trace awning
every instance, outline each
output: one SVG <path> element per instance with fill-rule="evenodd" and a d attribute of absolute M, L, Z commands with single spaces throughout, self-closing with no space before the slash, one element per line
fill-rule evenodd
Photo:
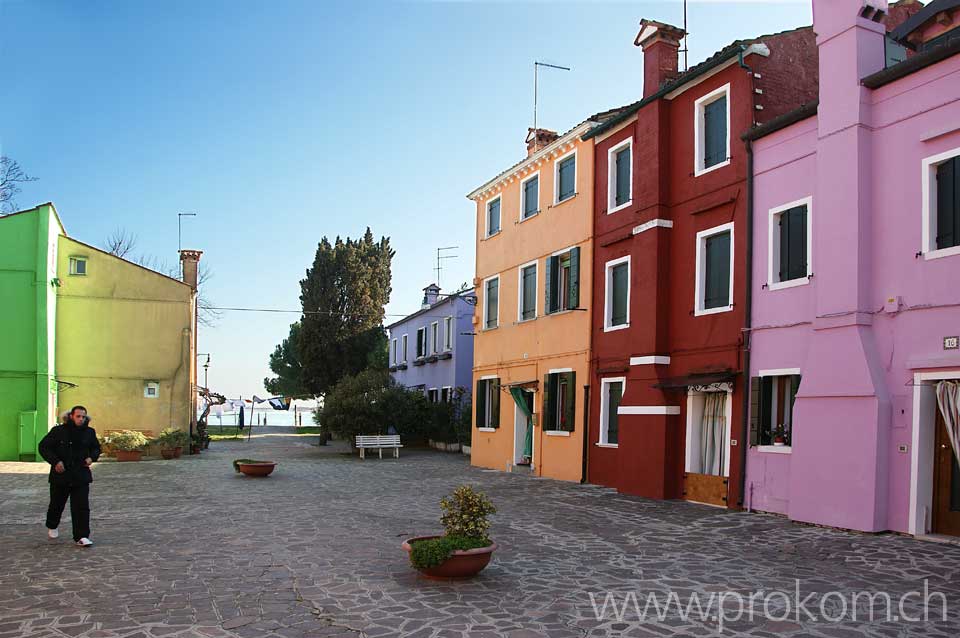
<path fill-rule="evenodd" d="M 708 387 L 716 384 L 729 383 L 735 380 L 738 373 L 730 370 L 726 371 L 703 373 L 696 373 L 685 376 L 666 378 L 653 385 L 654 388 L 663 389 L 681 389 L 691 387 Z"/>
<path fill-rule="evenodd" d="M 529 380 L 531 381 L 510 382 L 512 383 L 501 384 L 501 387 L 509 390 L 511 388 L 517 388 L 536 389 L 539 384 L 539 380 Z"/>

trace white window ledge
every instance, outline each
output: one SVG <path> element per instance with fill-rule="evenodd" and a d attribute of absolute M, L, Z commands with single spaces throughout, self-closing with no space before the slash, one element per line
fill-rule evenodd
<path fill-rule="evenodd" d="M 715 164 L 707 168 L 695 170 L 695 177 L 698 177 L 728 165 L 730 164 L 730 158 L 728 157 L 725 161 Z"/>
<path fill-rule="evenodd" d="M 518 221 L 517 223 L 519 224 L 534 218 L 538 216 L 539 215 L 541 211 L 539 209 L 525 217 L 521 217 Z"/>
<path fill-rule="evenodd" d="M 761 445 L 757 447 L 757 451 L 763 453 L 790 454 L 793 452 L 791 446 Z"/>
<path fill-rule="evenodd" d="M 809 284 L 809 276 L 799 278 L 785 281 L 768 283 L 768 290 L 772 291 L 800 286 Z"/>
<path fill-rule="evenodd" d="M 929 260 L 958 255 L 960 255 L 960 246 L 955 246 L 949 248 L 939 249 L 928 251 L 923 254 L 925 260 Z"/>
<path fill-rule="evenodd" d="M 630 323 L 627 323 L 614 326 L 604 326 L 604 332 L 611 332 L 630 328 Z"/>
<path fill-rule="evenodd" d="M 726 312 L 729 312 L 733 310 L 733 305 L 728 305 L 728 306 L 706 309 L 699 309 L 695 310 L 695 316 L 701 316 Z"/>
<path fill-rule="evenodd" d="M 597 443 L 595 444 L 597 447 L 606 448 L 619 448 L 618 444 L 602 443 Z"/>
<path fill-rule="evenodd" d="M 548 436 L 552 436 L 569 437 L 571 433 L 566 431 L 554 430 L 546 430 L 545 433 Z"/>
<path fill-rule="evenodd" d="M 632 199 L 620 205 L 606 211 L 606 214 L 612 214 L 629 207 L 633 204 Z"/>
<path fill-rule="evenodd" d="M 497 432 L 496 428 L 481 427 L 476 429 L 479 431 L 482 432 Z"/>

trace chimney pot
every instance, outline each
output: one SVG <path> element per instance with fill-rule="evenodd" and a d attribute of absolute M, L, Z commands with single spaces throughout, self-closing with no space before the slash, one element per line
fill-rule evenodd
<path fill-rule="evenodd" d="M 640 22 L 640 30 L 633 43 L 643 49 L 643 97 L 645 98 L 657 92 L 662 84 L 675 78 L 679 75 L 678 68 L 678 56 L 680 41 L 687 33 L 682 29 L 662 22 L 644 19 Z"/>
<path fill-rule="evenodd" d="M 435 284 L 431 284 L 424 288 L 424 297 L 422 303 L 422 308 L 425 309 L 430 307 L 438 301 L 440 290 L 441 290 L 439 286 Z"/>
<path fill-rule="evenodd" d="M 528 133 L 526 137 L 527 157 L 544 148 L 559 138 L 559 134 L 551 130 L 540 128 L 536 128 L 536 136 L 533 128 L 528 128 Z"/>
<path fill-rule="evenodd" d="M 180 256 L 182 277 L 182 281 L 188 284 L 196 291 L 198 287 L 198 265 L 203 252 L 199 250 L 180 250 Z"/>

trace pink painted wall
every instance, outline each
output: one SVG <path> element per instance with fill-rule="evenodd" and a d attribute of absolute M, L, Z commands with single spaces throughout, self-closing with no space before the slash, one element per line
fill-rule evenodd
<path fill-rule="evenodd" d="M 814 20 L 820 48 L 820 103 L 818 115 L 755 141 L 754 258 L 751 376 L 765 369 L 800 368 L 803 376 L 795 408 L 791 454 L 777 454 L 750 448 L 747 467 L 747 504 L 755 509 L 786 514 L 793 519 L 854 529 L 911 531 L 910 507 L 914 474 L 929 474 L 933 468 L 919 467 L 912 471 L 915 421 L 929 415 L 913 415 L 913 374 L 923 370 L 960 371 L 960 354 L 942 349 L 942 337 L 960 332 L 959 305 L 960 254 L 931 260 L 921 254 L 921 160 L 960 147 L 960 55 L 950 58 L 873 91 L 861 86 L 858 80 L 882 67 L 881 30 L 855 16 L 857 0 L 814 1 Z M 769 209 L 812 196 L 812 274 L 809 284 L 781 290 L 766 290 Z M 892 314 L 883 310 L 887 298 L 902 296 L 903 306 Z M 932 447 L 933 442 L 922 437 L 917 444 Z"/>

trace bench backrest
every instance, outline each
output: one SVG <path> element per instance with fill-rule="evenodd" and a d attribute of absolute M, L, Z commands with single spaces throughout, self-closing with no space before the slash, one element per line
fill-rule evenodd
<path fill-rule="evenodd" d="M 400 445 L 400 435 L 358 435 L 356 438 L 356 444 L 358 447 L 365 446 L 382 446 L 387 447 Z"/>

